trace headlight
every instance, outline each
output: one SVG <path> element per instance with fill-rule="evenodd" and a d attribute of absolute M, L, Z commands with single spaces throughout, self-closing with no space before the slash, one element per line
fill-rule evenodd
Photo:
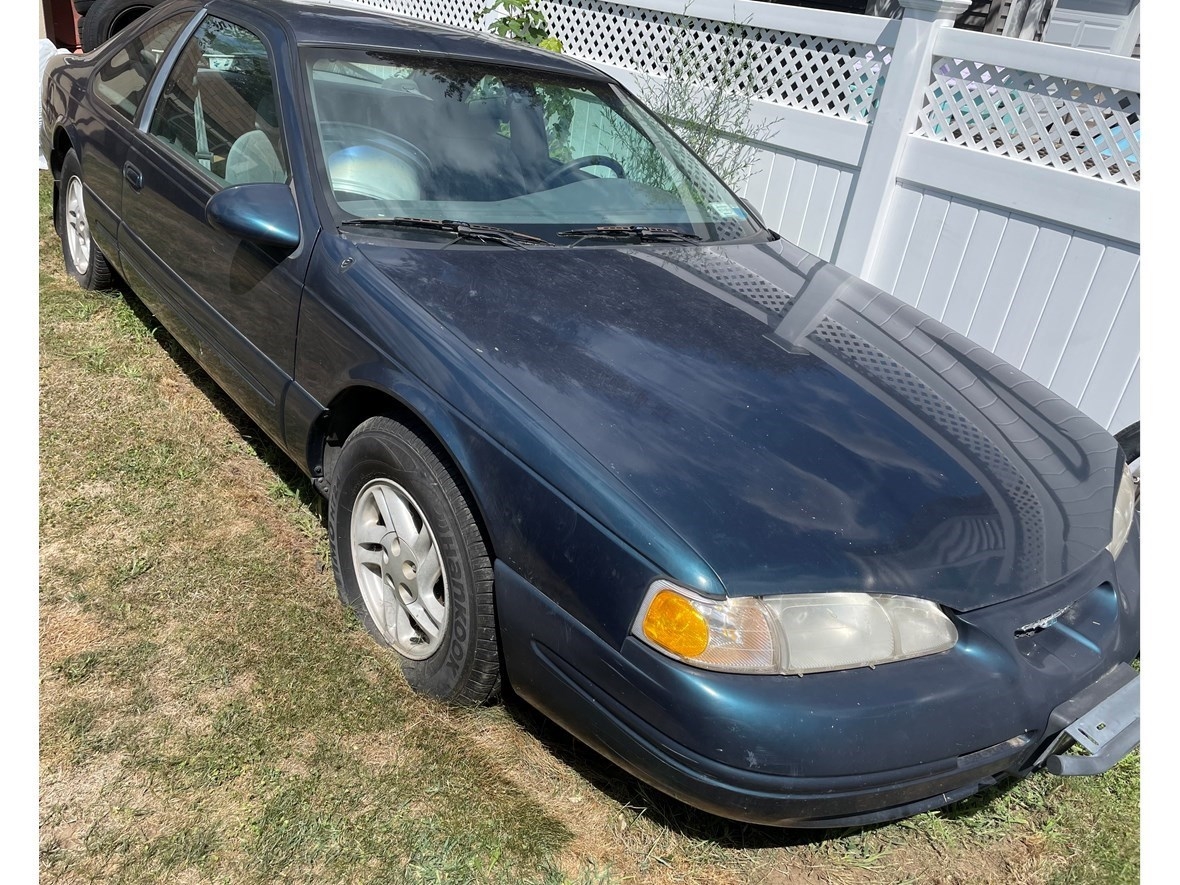
<path fill-rule="evenodd" d="M 1133 521 L 1135 506 L 1135 480 L 1129 469 L 1124 465 L 1123 474 L 1116 497 L 1112 525 L 1112 539 L 1107 548 L 1115 559 L 1119 556 L 1126 542 Z"/>
<path fill-rule="evenodd" d="M 657 581 L 650 587 L 632 631 L 640 639 L 664 653 L 695 666 L 726 672 L 801 674 L 877 665 L 932 654 L 950 649 L 958 639 L 956 627 L 934 602 L 908 597 L 847 592 L 788 595 L 759 598 L 710 599 L 665 581 Z"/>

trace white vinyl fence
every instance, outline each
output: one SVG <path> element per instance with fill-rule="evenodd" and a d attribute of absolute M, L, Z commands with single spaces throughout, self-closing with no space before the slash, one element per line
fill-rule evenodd
<path fill-rule="evenodd" d="M 541 7 L 567 54 L 591 62 L 629 85 L 665 73 L 667 55 L 677 40 L 690 39 L 722 58 L 731 57 L 725 41 L 735 39 L 755 60 L 752 117 L 774 123 L 772 135 L 757 145 L 743 193 L 782 236 L 895 294 L 995 352 L 1114 431 L 1139 419 L 1140 81 L 1138 60 L 953 29 L 953 18 L 967 7 L 967 0 L 901 0 L 901 19 L 835 13 L 745 0 L 542 0 Z M 474 29 L 483 0 L 324 0 Z"/>

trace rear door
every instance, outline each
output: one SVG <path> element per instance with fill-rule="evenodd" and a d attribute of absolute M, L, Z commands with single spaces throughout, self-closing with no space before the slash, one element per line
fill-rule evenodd
<path fill-rule="evenodd" d="M 270 435 L 279 437 L 280 402 L 292 374 L 300 294 L 314 232 L 305 222 L 304 241 L 293 253 L 279 253 L 214 229 L 206 222 L 205 205 L 222 187 L 291 181 L 288 149 L 277 105 L 276 31 L 264 38 L 262 28 L 207 15 L 188 39 L 168 72 L 138 144 L 130 152 L 123 196 L 123 225 L 118 242 L 127 278 L 157 314 L 213 377 Z"/>

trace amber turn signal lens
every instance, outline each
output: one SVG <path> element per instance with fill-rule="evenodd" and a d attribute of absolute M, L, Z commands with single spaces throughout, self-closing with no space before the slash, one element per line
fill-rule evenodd
<path fill-rule="evenodd" d="M 643 622 L 644 635 L 653 643 L 675 654 L 688 658 L 699 656 L 707 648 L 709 640 L 709 628 L 705 619 L 688 600 L 668 590 L 662 590 L 655 597 L 649 606 Z"/>

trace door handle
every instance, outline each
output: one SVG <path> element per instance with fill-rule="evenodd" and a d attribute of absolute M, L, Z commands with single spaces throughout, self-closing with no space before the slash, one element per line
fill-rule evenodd
<path fill-rule="evenodd" d="M 143 176 L 139 169 L 129 162 L 126 162 L 123 168 L 123 173 L 124 177 L 134 190 L 139 191 L 143 186 Z"/>

